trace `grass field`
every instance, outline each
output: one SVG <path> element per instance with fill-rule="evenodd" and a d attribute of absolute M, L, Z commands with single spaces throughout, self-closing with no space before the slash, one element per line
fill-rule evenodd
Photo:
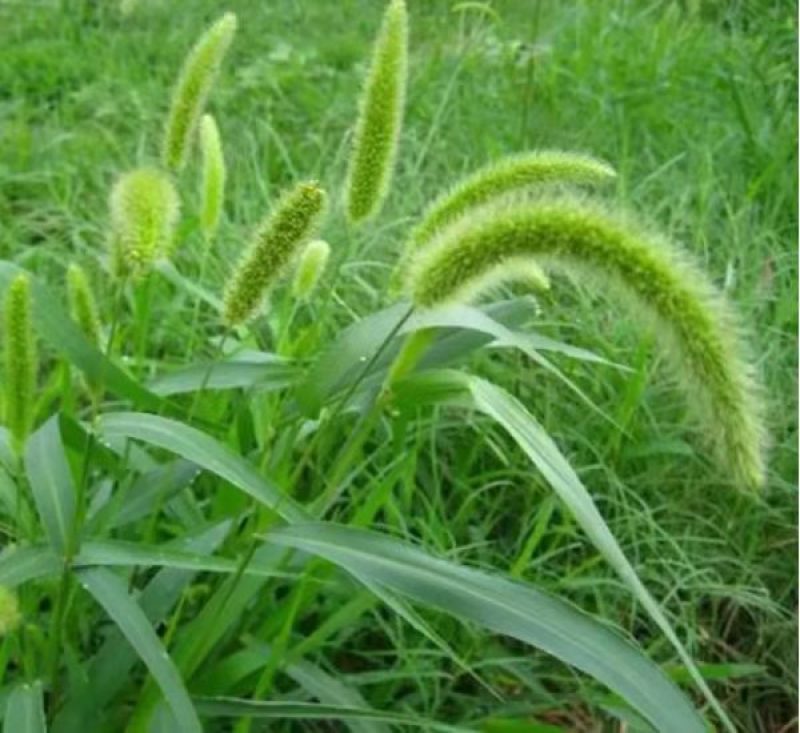
<path fill-rule="evenodd" d="M 373 0 L 233 0 L 229 2 L 141 0 L 125 15 L 114 2 L 0 2 L 0 258 L 31 271 L 53 298 L 33 313 L 66 310 L 65 269 L 71 261 L 83 265 L 93 284 L 111 360 L 145 386 L 194 364 L 186 392 L 174 393 L 168 416 L 205 431 L 306 508 L 337 478 L 339 492 L 325 519 L 378 529 L 464 565 L 503 572 L 570 601 L 623 632 L 676 679 L 710 720 L 715 720 L 669 643 L 509 434 L 480 412 L 403 404 L 380 420 L 345 461 L 340 448 L 362 425 L 330 403 L 319 421 L 303 418 L 292 400 L 306 373 L 323 383 L 337 368 L 335 351 L 324 351 L 342 329 L 391 304 L 389 277 L 409 228 L 432 198 L 467 172 L 509 153 L 544 148 L 584 151 L 612 163 L 619 175 L 599 196 L 629 210 L 689 251 L 738 310 L 763 386 L 770 441 L 768 485 L 759 493 L 742 491 L 710 459 L 674 372 L 629 308 L 595 287 L 557 276 L 517 327 L 588 350 L 628 369 L 547 353 L 584 396 L 512 348 L 475 349 L 453 367 L 490 379 L 516 396 L 541 423 L 586 485 L 615 538 L 702 670 L 739 731 L 797 730 L 797 110 L 796 6 L 786 1 L 495 0 L 485 3 L 409 0 L 410 59 L 406 117 L 393 187 L 380 216 L 359 228 L 347 225 L 340 204 L 358 96 L 384 3 Z M 1 695 L 22 706 L 18 683 L 41 680 L 50 731 L 176 730 L 154 680 L 107 620 L 125 626 L 101 599 L 110 564 L 152 623 L 192 695 L 340 704 L 409 716 L 390 724 L 401 729 L 438 724 L 495 731 L 652 731 L 599 683 L 527 645 L 424 607 L 404 619 L 367 589 L 324 565 L 279 564 L 252 541 L 269 534 L 277 518 L 210 471 L 197 472 L 163 441 L 126 443 L 124 430 L 93 443 L 84 428 L 100 415 L 128 410 L 163 412 L 112 385 L 95 401 L 54 321 L 41 331 L 34 425 L 61 425 L 41 434 L 21 466 L 7 437 L 1 441 L 0 526 L 4 545 L 41 545 L 49 535 L 38 497 L 35 461 L 71 483 L 86 539 L 125 542 L 126 560 L 76 558 L 25 576 L 10 548 L 0 558 L 0 583 L 18 586 L 22 624 L 0 644 Z M 220 128 L 229 173 L 220 233 L 207 248 L 199 229 L 199 166 L 194 158 L 177 182 L 183 202 L 173 267 L 121 288 L 107 273 L 108 194 L 118 174 L 139 164 L 156 162 L 172 86 L 185 54 L 204 28 L 227 8 L 237 14 L 240 26 L 208 105 Z M 215 303 L 252 229 L 287 185 L 317 177 L 333 201 L 322 235 L 332 245 L 332 263 L 313 302 L 299 306 L 282 286 L 250 329 L 224 337 Z M 277 352 L 291 361 L 233 389 L 217 389 L 203 365 L 241 349 Z M 253 720 L 252 730 L 387 730 L 386 723 L 362 719 L 341 723 L 305 711 L 293 719 Z M 251 550 L 260 564 L 289 573 L 286 579 L 230 575 Z M 203 721 L 206 730 L 248 730 L 244 707 Z M 188 559 L 190 551 L 232 562 L 222 576 Z M 155 547 L 185 552 L 159 562 L 143 557 Z M 518 285 L 497 296 L 531 304 Z M 13 271 L 2 265 L 0 281 L 4 290 Z"/>

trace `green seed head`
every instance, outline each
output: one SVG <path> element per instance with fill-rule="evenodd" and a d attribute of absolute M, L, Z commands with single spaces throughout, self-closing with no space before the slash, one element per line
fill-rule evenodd
<path fill-rule="evenodd" d="M 495 282 L 498 270 L 519 258 L 530 258 L 567 272 L 592 276 L 600 287 L 622 293 L 632 301 L 631 313 L 648 316 L 666 353 L 674 358 L 693 406 L 697 408 L 719 461 L 742 487 L 761 487 L 765 481 L 765 436 L 761 403 L 750 365 L 743 356 L 744 348 L 734 316 L 727 305 L 698 268 L 666 242 L 590 203 L 569 196 L 548 200 L 519 202 L 487 209 L 442 232 L 435 242 L 417 254 L 410 266 L 405 280 L 415 305 L 429 308 L 451 300 L 463 300 L 479 292 L 487 281 Z"/>
<path fill-rule="evenodd" d="M 169 170 L 178 171 L 185 166 L 196 130 L 209 94 L 223 59 L 230 45 L 237 26 L 236 16 L 232 13 L 226 13 L 201 36 L 189 53 L 185 60 L 173 94 L 165 131 L 162 154 L 164 164 Z"/>
<path fill-rule="evenodd" d="M 4 586 L 0 586 L 0 639 L 12 632 L 18 627 L 21 620 L 21 615 L 16 594 L 11 590 Z"/>
<path fill-rule="evenodd" d="M 111 226 L 111 242 L 113 265 L 116 275 L 132 274 L 137 275 L 149 268 L 159 256 L 168 255 L 172 246 L 179 209 L 179 200 L 172 182 L 164 173 L 152 168 L 140 168 L 121 176 L 113 187 L 110 198 Z"/>
<path fill-rule="evenodd" d="M 203 166 L 202 179 L 202 198 L 201 223 L 204 234 L 207 240 L 212 239 L 218 226 L 223 204 L 226 173 L 224 157 L 218 129 L 214 119 L 211 115 L 204 115 L 201 122 L 200 137 Z"/>
<path fill-rule="evenodd" d="M 37 363 L 36 346 L 32 328 L 31 309 L 30 277 L 22 272 L 14 278 L 7 292 L 4 305 L 5 408 L 6 414 L 6 423 L 14 439 L 17 449 L 21 448 L 30 431 L 33 421 L 33 409 L 36 385 Z"/>
<path fill-rule="evenodd" d="M 382 26 L 374 47 L 371 65 L 362 94 L 349 167 L 347 191 L 347 212 L 351 221 L 357 223 L 377 213 L 388 191 L 394 167 L 402 121 L 407 79 L 408 24 L 405 0 L 391 0 L 385 12 Z"/>
<path fill-rule="evenodd" d="M 67 272 L 67 285 L 70 315 L 73 320 L 77 323 L 88 340 L 95 345 L 100 345 L 100 323 L 95 299 L 85 271 L 77 263 L 70 263 Z"/>
<path fill-rule="evenodd" d="M 309 242 L 300 256 L 295 273 L 292 291 L 294 296 L 303 300 L 307 299 L 315 289 L 326 267 L 330 254 L 330 246 L 326 241 L 318 239 Z"/>
<path fill-rule="evenodd" d="M 599 184 L 612 180 L 616 175 L 615 171 L 606 163 L 591 156 L 557 151 L 539 151 L 526 154 L 510 156 L 480 169 L 464 179 L 434 201 L 423 215 L 420 223 L 413 231 L 407 246 L 409 250 L 415 250 L 430 241 L 438 230 L 451 223 L 470 210 L 512 193 L 529 189 L 542 184 Z"/>
<path fill-rule="evenodd" d="M 298 184 L 280 199 L 271 215 L 266 218 L 256 232 L 253 243 L 238 264 L 224 292 L 224 319 L 231 326 L 253 318 L 269 289 L 283 274 L 300 248 L 315 233 L 325 208 L 326 194 L 315 181 Z"/>

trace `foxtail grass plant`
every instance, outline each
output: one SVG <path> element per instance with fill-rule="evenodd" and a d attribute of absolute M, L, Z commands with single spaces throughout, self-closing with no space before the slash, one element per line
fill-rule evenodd
<path fill-rule="evenodd" d="M 355 130 L 346 190 L 347 212 L 350 222 L 357 223 L 377 214 L 388 192 L 395 165 L 404 109 L 407 80 L 408 28 L 407 12 L 404 0 L 391 0 L 385 12 L 383 23 L 373 51 L 371 64 L 365 83 Z"/>
<path fill-rule="evenodd" d="M 5 430 L 0 431 L 0 530 L 10 543 L 0 554 L 0 668 L 6 672 L 6 729 L 18 710 L 45 710 L 41 686 L 22 684 L 46 679 L 48 729 L 61 733 L 76 730 L 247 730 L 259 717 L 341 720 L 353 730 L 385 733 L 389 725 L 444 731 L 463 725 L 535 725 L 540 704 L 569 727 L 639 725 L 666 733 L 705 733 L 713 726 L 737 729 L 703 673 L 740 675 L 744 654 L 692 632 L 725 607 L 704 601 L 707 587 L 734 604 L 756 595 L 761 613 L 771 600 L 718 580 L 711 566 L 677 572 L 657 555 L 683 545 L 690 533 L 674 538 L 662 506 L 650 506 L 634 466 L 587 427 L 574 459 L 593 470 L 578 472 L 559 448 L 584 426 L 558 423 L 570 400 L 547 386 L 550 375 L 606 417 L 580 381 L 586 370 L 620 367 L 620 363 L 529 328 L 562 295 L 557 278 L 562 272 L 622 301 L 615 320 L 645 323 L 668 358 L 711 446 L 714 469 L 673 457 L 660 434 L 647 450 L 665 485 L 687 485 L 692 498 L 719 484 L 760 489 L 768 477 L 763 397 L 748 350 L 742 320 L 691 256 L 597 194 L 616 174 L 610 165 L 587 154 L 535 150 L 504 156 L 447 187 L 418 217 L 387 225 L 377 219 L 390 189 L 402 128 L 407 79 L 408 19 L 404 0 L 388 0 L 372 51 L 358 109 L 342 197 L 330 221 L 363 227 L 336 232 L 326 219 L 328 194 L 316 180 L 289 184 L 247 239 L 239 235 L 247 166 L 237 166 L 237 190 L 225 191 L 226 167 L 217 123 L 203 108 L 237 27 L 234 15 L 225 13 L 191 48 L 175 87 L 161 145 L 161 167 L 136 167 L 115 180 L 109 199 L 113 308 L 96 299 L 85 272 L 73 263 L 67 271 L 68 316 L 22 263 L 46 261 L 24 252 L 15 263 L 2 262 Z M 391 278 L 403 286 L 394 304 L 372 274 L 390 271 L 385 262 L 347 263 L 349 234 L 403 243 Z M 244 243 L 218 298 L 205 284 L 205 263 L 216 239 Z M 609 422 L 622 435 L 644 387 L 649 340 Z M 188 225 L 178 228 L 184 169 L 198 133 L 201 161 L 185 201 L 201 200 Z M 631 546 L 658 588 L 657 567 L 676 590 L 663 610 L 626 553 Z M 73 367 L 94 377 L 90 398 L 72 389 Z M 695 685 L 702 708 L 663 671 L 662 664 Z M 538 299 L 497 292 L 509 282 L 549 296 Z M 611 528 L 626 527 L 630 509 L 637 542 L 618 540 Z M 42 395 L 38 395 L 35 329 L 43 344 Z M 471 626 L 468 639 L 434 615 L 443 613 Z M 480 3 L 462 3 L 458 11 L 492 17 Z M 604 619 L 576 609 L 578 603 L 601 609 Z M 526 379 L 520 363 L 536 365 L 536 379 Z M 177 238 L 188 245 L 167 263 Z M 108 326 L 105 348 L 100 344 L 101 317 Z M 686 648 L 671 618 L 694 643 Z M 355 264 L 377 265 L 367 278 Z M 500 384 L 521 385 L 519 399 Z M 647 426 L 661 417 L 654 402 Z M 370 293 L 354 303 L 349 292 Z M 732 501 L 753 501 L 742 491 Z"/>
<path fill-rule="evenodd" d="M 5 422 L 13 438 L 16 449 L 21 450 L 30 431 L 33 423 L 38 364 L 37 350 L 32 321 L 31 284 L 29 275 L 22 273 L 16 276 L 9 286 L 4 303 L 4 340 Z"/>
<path fill-rule="evenodd" d="M 206 102 L 224 57 L 233 39 L 237 25 L 236 15 L 227 12 L 209 28 L 192 49 L 185 60 L 174 90 L 165 128 L 162 146 L 162 161 L 169 170 L 177 172 L 183 169 L 187 161 Z"/>

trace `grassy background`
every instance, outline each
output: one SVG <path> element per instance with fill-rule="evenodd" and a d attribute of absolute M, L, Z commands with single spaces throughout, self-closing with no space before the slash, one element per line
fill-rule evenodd
<path fill-rule="evenodd" d="M 542 301 L 542 332 L 591 348 L 634 368 L 633 376 L 601 368 L 563 364 L 570 375 L 626 432 L 622 433 L 576 401 L 574 396 L 515 357 L 481 356 L 473 367 L 515 391 L 542 420 L 591 488 L 615 534 L 699 660 L 762 664 L 763 672 L 724 684 L 720 693 L 744 731 L 792 730 L 796 703 L 796 404 L 797 339 L 796 10 L 791 2 L 577 0 L 569 2 L 502 0 L 456 13 L 450 0 L 411 0 L 412 58 L 408 112 L 395 188 L 379 221 L 354 238 L 335 222 L 329 238 L 340 253 L 332 309 L 321 328 L 328 333 L 386 302 L 386 276 L 408 225 L 431 197 L 466 171 L 506 153 L 540 146 L 584 150 L 609 160 L 621 174 L 609 197 L 636 209 L 694 253 L 740 308 L 764 380 L 773 441 L 770 486 L 761 497 L 740 496 L 704 459 L 669 374 L 626 313 L 613 303 L 561 281 Z M 0 2 L 0 256 L 27 264 L 60 287 L 64 265 L 74 257 L 98 273 L 108 190 L 116 172 L 157 157 L 156 145 L 174 75 L 190 43 L 221 8 L 218 2 L 141 0 L 132 14 L 122 17 L 114 3 Z M 206 279 L 218 288 L 245 234 L 282 186 L 301 177 L 318 176 L 334 194 L 342 188 L 344 154 L 368 47 L 383 5 L 369 0 L 232 0 L 224 5 L 238 14 L 241 28 L 211 103 L 226 144 L 230 185 L 224 226 Z M 442 414 L 416 435 L 413 497 L 408 476 L 383 521 L 429 546 L 482 565 L 509 569 L 519 559 L 533 526 L 542 528 L 531 560 L 520 564 L 522 574 L 631 630 L 659 661 L 671 662 L 670 653 L 567 517 L 552 508 L 548 492 L 506 437 L 479 420 L 465 427 Z M 411 708 L 448 720 L 469 720 L 491 712 L 563 709 L 566 728 L 582 729 L 584 684 L 541 657 L 440 624 L 482 676 L 506 694 L 502 704 L 451 667 L 411 630 L 379 612 L 366 616 L 325 658 L 332 667 L 351 675 L 373 706 Z M 149 373 L 183 361 L 189 313 L 166 299 L 151 316 L 149 337 L 160 349 L 136 369 Z M 194 277 L 199 270 L 195 221 L 188 217 L 178 268 Z M 366 495 L 379 479 L 375 474 L 358 488 Z M 103 277 L 96 277 L 101 302 L 108 302 Z M 212 334 L 211 316 L 200 324 Z"/>

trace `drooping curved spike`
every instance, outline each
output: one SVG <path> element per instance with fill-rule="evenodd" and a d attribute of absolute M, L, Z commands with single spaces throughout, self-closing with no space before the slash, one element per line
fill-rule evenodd
<path fill-rule="evenodd" d="M 165 129 L 162 150 L 163 163 L 170 171 L 180 171 L 185 165 L 206 101 L 223 59 L 230 45 L 237 26 L 236 16 L 232 13 L 226 13 L 203 34 L 186 57 L 174 90 Z"/>
<path fill-rule="evenodd" d="M 375 214 L 385 199 L 393 173 L 404 108 L 407 77 L 408 22 L 405 0 L 391 0 L 385 12 L 382 26 L 374 47 L 371 66 L 362 94 L 349 166 L 346 197 L 347 213 L 350 221 L 357 223 Z"/>
<path fill-rule="evenodd" d="M 314 182 L 300 183 L 285 194 L 279 201 L 274 210 L 264 221 L 256 233 L 253 243 L 237 265 L 224 293 L 224 319 L 230 325 L 239 324 L 251 318 L 256 312 L 269 288 L 281 277 L 299 249 L 315 231 L 324 211 L 326 203 L 326 193 Z"/>
<path fill-rule="evenodd" d="M 449 301 L 466 299 L 481 289 L 483 283 L 513 258 L 528 257 L 569 272 L 593 275 L 602 288 L 615 290 L 632 298 L 632 314 L 650 316 L 658 339 L 683 373 L 692 408 L 697 408 L 720 463 L 731 471 L 738 485 L 757 488 L 765 483 L 765 432 L 760 401 L 750 365 L 742 356 L 744 349 L 733 312 L 700 270 L 667 242 L 591 203 L 570 196 L 532 202 L 519 202 L 484 211 L 442 232 L 438 239 L 414 258 L 406 274 L 407 287 L 416 306 L 431 307 Z"/>
<path fill-rule="evenodd" d="M 420 223 L 413 230 L 407 244 L 407 250 L 409 254 L 426 244 L 438 231 L 469 211 L 503 196 L 542 184 L 554 183 L 575 184 L 600 184 L 612 180 L 616 175 L 614 169 L 606 163 L 589 155 L 556 151 L 539 151 L 507 157 L 479 169 L 465 178 L 435 200 L 422 215 Z"/>

